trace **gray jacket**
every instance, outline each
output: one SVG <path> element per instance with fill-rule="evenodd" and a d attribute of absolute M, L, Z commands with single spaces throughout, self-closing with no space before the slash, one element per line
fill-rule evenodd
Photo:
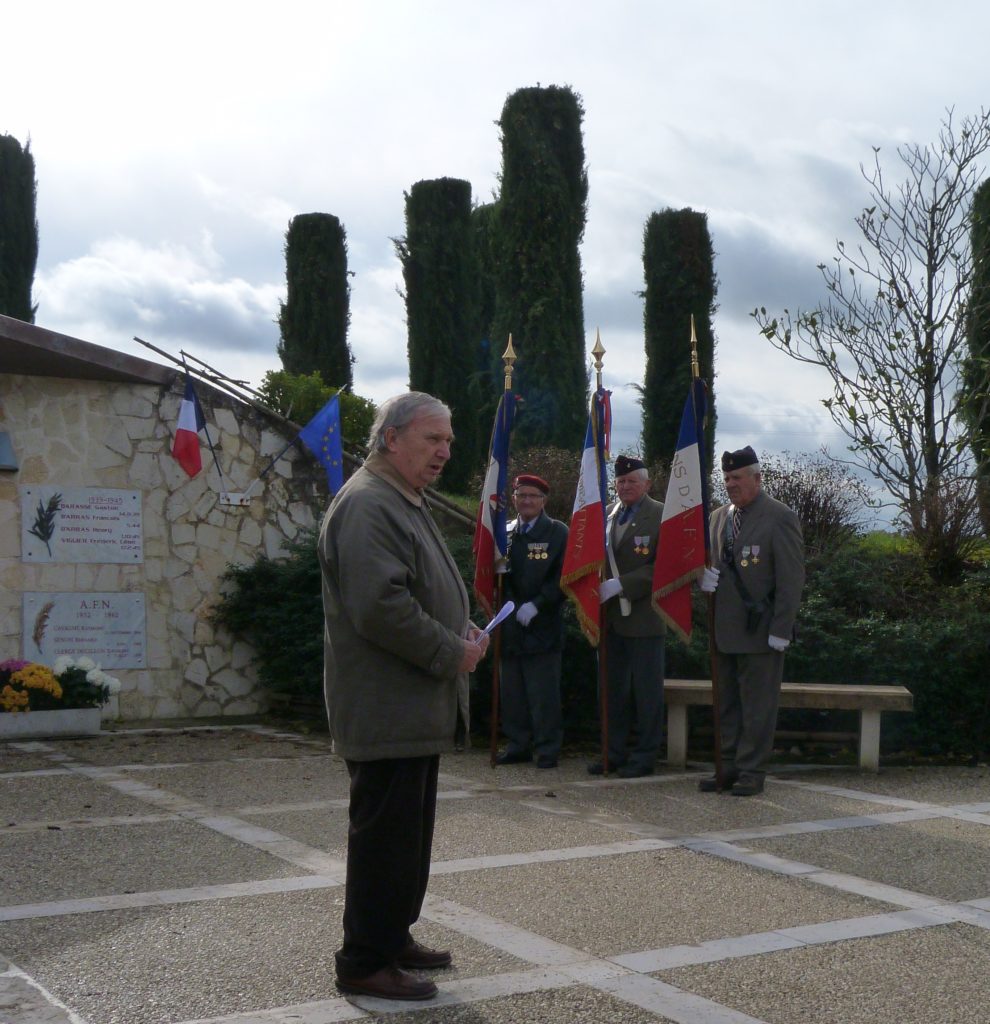
<path fill-rule="evenodd" d="M 621 504 L 617 502 L 609 507 L 606 526 L 608 545 L 612 549 L 625 597 L 631 604 L 630 614 L 623 617 L 619 598 L 610 599 L 605 605 L 608 626 L 620 635 L 630 637 L 663 636 L 667 627 L 652 606 L 652 586 L 657 543 L 664 504 L 645 494 L 631 521 L 626 524 L 621 540 L 617 538 L 617 518 Z M 605 579 L 613 577 L 610 561 L 606 555 Z"/>
<path fill-rule="evenodd" d="M 711 513 L 710 524 L 713 566 L 722 570 L 714 600 L 715 637 L 717 649 L 724 654 L 765 653 L 769 650 L 767 639 L 769 635 L 791 639 L 805 577 L 803 541 L 799 519 L 793 511 L 761 491 L 743 513 L 741 532 L 733 546 L 733 559 L 745 586 L 754 602 L 764 602 L 765 609 L 755 630 L 747 630 L 747 612 L 730 567 L 723 559 L 726 546 L 726 532 L 730 505 L 723 506 Z"/>
<path fill-rule="evenodd" d="M 459 692 L 466 694 L 467 678 L 458 672 L 469 621 L 468 597 L 456 566 L 421 495 L 404 481 L 385 456 L 373 454 L 342 488 L 324 518 L 318 548 L 322 570 L 325 623 L 325 692 L 330 729 L 336 752 L 348 760 L 372 760 L 434 755 L 450 747 L 454 734 Z"/>

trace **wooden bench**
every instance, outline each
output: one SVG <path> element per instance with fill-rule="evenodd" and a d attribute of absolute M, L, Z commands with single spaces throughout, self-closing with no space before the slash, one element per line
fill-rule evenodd
<path fill-rule="evenodd" d="M 863 770 L 877 771 L 879 767 L 879 752 L 881 717 L 882 711 L 909 711 L 913 709 L 913 696 L 905 687 L 894 685 L 873 685 L 783 682 L 779 707 L 784 708 L 855 710 L 860 711 L 859 750 L 859 765 Z M 682 767 L 686 765 L 688 736 L 688 705 L 712 705 L 711 680 L 666 679 L 664 685 L 664 696 L 668 711 L 667 728 L 667 764 Z"/>

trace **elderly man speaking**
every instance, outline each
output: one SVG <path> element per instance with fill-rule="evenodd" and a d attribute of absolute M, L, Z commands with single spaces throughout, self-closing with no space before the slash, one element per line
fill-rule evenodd
<path fill-rule="evenodd" d="M 450 746 L 455 728 L 459 689 L 487 650 L 488 640 L 469 620 L 468 594 L 422 492 L 435 483 L 449 458 L 452 435 L 449 408 L 430 395 L 412 392 L 388 399 L 379 410 L 369 441 L 372 454 L 335 497 L 323 522 L 319 540 L 325 622 L 325 695 L 334 750 L 345 759 L 351 782 L 342 948 L 336 954 L 337 987 L 343 992 L 400 1000 L 426 1000 L 437 994 L 436 985 L 405 970 L 447 967 L 451 962 L 450 952 L 425 948 L 412 937 L 409 927 L 418 920 L 429 878 L 440 752 Z"/>

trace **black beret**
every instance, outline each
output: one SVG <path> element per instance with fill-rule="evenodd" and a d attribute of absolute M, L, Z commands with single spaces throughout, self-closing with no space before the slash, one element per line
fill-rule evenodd
<path fill-rule="evenodd" d="M 745 467 L 751 465 L 757 464 L 759 461 L 757 454 L 751 446 L 747 446 L 739 450 L 732 452 L 724 451 L 721 460 L 721 465 L 723 472 L 727 472 Z"/>
<path fill-rule="evenodd" d="M 616 477 L 620 477 L 637 470 L 646 468 L 643 461 L 634 457 L 623 455 L 619 455 L 615 461 L 614 473 Z"/>
<path fill-rule="evenodd" d="M 520 474 L 515 479 L 513 485 L 514 489 L 518 489 L 521 486 L 528 485 L 537 489 L 545 495 L 549 495 L 550 491 L 550 486 L 545 480 L 538 476 L 533 474 Z"/>

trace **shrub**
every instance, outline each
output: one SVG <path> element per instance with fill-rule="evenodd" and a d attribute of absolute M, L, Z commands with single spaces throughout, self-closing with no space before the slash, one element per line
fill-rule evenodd
<path fill-rule="evenodd" d="M 321 700 L 323 691 L 323 641 L 324 631 L 321 578 L 314 531 L 306 531 L 290 547 L 287 559 L 276 561 L 265 556 L 248 566 L 231 566 L 223 576 L 223 595 L 214 610 L 214 621 L 253 644 L 260 683 L 271 690 Z"/>
<path fill-rule="evenodd" d="M 286 371 L 267 371 L 258 390 L 267 406 L 297 423 L 304 425 L 338 392 L 336 388 L 324 384 L 318 371 L 307 374 L 293 374 Z M 339 391 L 343 441 L 349 445 L 365 446 L 376 411 L 374 403 L 367 399 L 346 391 Z"/>

